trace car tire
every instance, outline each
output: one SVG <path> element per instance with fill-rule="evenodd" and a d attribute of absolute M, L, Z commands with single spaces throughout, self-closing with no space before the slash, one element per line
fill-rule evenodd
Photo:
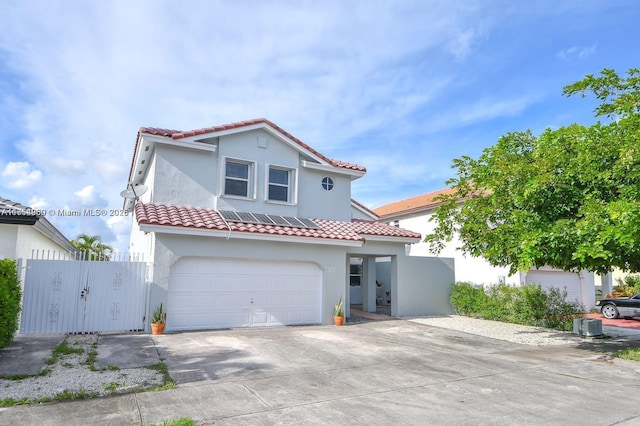
<path fill-rule="evenodd" d="M 601 312 L 604 317 L 608 319 L 615 319 L 618 317 L 619 313 L 615 305 L 608 303 L 610 304 L 606 304 L 601 308 Z"/>

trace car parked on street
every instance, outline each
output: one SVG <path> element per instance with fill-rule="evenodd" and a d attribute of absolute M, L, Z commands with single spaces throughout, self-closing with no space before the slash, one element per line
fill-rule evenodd
<path fill-rule="evenodd" d="M 619 317 L 640 317 L 640 293 L 630 297 L 626 297 L 603 299 L 596 302 L 596 308 L 606 319 L 615 319 Z"/>

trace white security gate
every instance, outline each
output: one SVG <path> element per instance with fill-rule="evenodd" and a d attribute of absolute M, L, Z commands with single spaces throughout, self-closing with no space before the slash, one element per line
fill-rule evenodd
<path fill-rule="evenodd" d="M 251 260 L 239 260 L 187 257 L 181 259 L 173 265 L 169 280 L 169 290 L 167 312 L 167 331 L 265 326 L 321 323 L 322 271 L 318 265 L 308 262 L 271 262 Z"/>
<path fill-rule="evenodd" d="M 26 269 L 20 330 L 20 334 L 46 334 L 133 331 L 144 330 L 145 326 L 146 297 L 147 291 L 145 278 L 146 266 L 144 262 L 83 261 L 73 260 L 47 260 L 31 259 L 26 261 Z"/>

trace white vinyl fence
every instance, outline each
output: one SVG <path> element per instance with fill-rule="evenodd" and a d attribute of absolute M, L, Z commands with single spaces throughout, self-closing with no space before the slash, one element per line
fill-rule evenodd
<path fill-rule="evenodd" d="M 26 268 L 24 279 L 22 311 L 19 334 L 50 334 L 141 331 L 145 329 L 147 287 L 146 280 L 146 263 L 139 261 L 103 261 L 56 259 L 28 259 L 23 264 Z"/>

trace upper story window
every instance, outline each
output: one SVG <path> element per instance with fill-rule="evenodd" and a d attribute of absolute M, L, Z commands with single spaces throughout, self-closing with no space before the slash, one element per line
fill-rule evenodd
<path fill-rule="evenodd" d="M 229 195 L 249 198 L 251 193 L 251 180 L 253 165 L 252 163 L 227 159 L 225 162 L 225 175 L 224 194 Z"/>
<path fill-rule="evenodd" d="M 268 192 L 267 199 L 270 201 L 276 201 L 288 203 L 292 203 L 293 193 L 293 170 L 273 166 L 269 166 L 268 173 Z"/>
<path fill-rule="evenodd" d="M 330 177 L 323 177 L 321 184 L 322 184 L 322 188 L 325 190 L 330 191 L 332 190 L 334 186 L 334 182 L 332 178 Z"/>

